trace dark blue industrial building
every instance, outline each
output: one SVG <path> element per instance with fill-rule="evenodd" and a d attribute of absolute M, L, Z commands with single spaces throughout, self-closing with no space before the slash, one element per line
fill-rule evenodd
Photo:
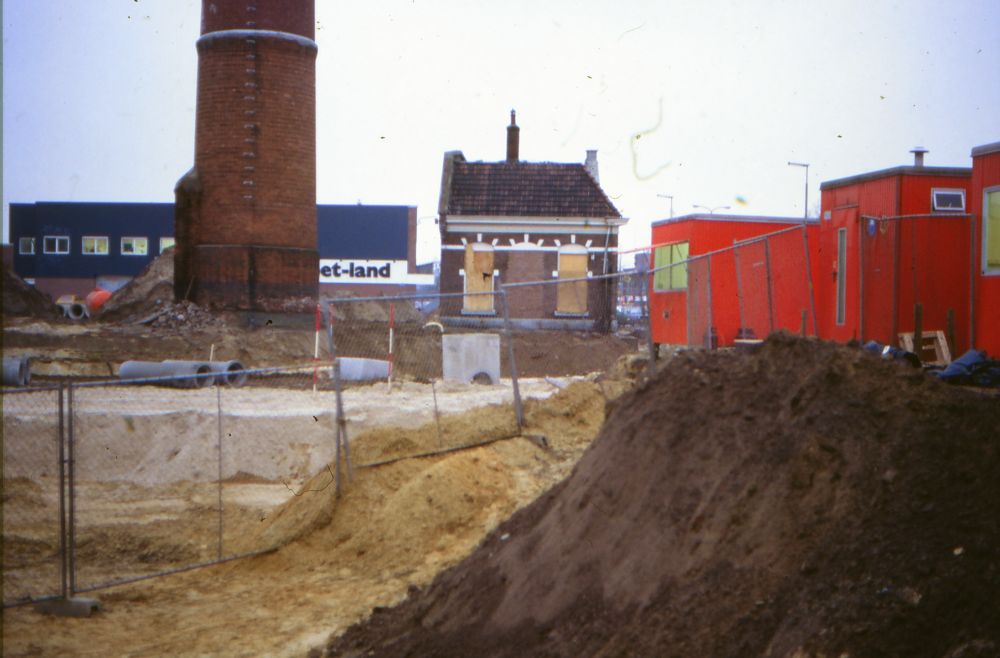
<path fill-rule="evenodd" d="M 113 291 L 134 277 L 174 242 L 174 203 L 37 202 L 10 204 L 10 237 L 13 248 L 13 269 L 20 276 L 54 298 L 68 294 L 84 296 L 97 287 Z M 317 229 L 320 270 L 317 274 L 321 293 L 347 289 L 362 294 L 399 291 L 398 286 L 424 283 L 422 276 L 416 276 L 416 207 L 402 206 L 317 205 Z M 373 276 L 352 276 L 368 272 Z"/>

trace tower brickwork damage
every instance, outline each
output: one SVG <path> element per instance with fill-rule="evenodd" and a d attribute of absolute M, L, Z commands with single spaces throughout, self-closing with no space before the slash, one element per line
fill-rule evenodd
<path fill-rule="evenodd" d="M 226 309 L 275 312 L 301 312 L 315 307 L 318 285 L 317 217 L 316 210 L 315 12 L 313 0 L 204 0 L 198 51 L 198 77 L 194 166 L 175 186 L 175 296 L 203 305 Z"/>

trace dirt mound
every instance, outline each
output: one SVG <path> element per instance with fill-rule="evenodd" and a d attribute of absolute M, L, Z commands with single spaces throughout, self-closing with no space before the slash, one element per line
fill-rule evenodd
<path fill-rule="evenodd" d="M 41 292 L 10 270 L 3 268 L 3 316 L 25 316 L 41 318 L 57 318 L 62 317 L 62 312 L 49 297 Z"/>
<path fill-rule="evenodd" d="M 326 655 L 433 656 L 928 656 L 997 656 L 1000 648 L 1000 407 L 993 398 L 950 388 L 922 373 L 841 345 L 774 335 L 753 355 L 685 352 L 673 358 L 643 386 L 625 396 L 570 477 L 492 532 L 472 555 L 392 610 L 382 610 L 329 644 Z"/>
<path fill-rule="evenodd" d="M 120 320 L 136 315 L 146 315 L 155 311 L 158 302 L 162 305 L 173 301 L 174 247 L 169 247 L 147 265 L 137 277 L 115 292 L 101 307 L 99 317 L 104 322 Z"/>

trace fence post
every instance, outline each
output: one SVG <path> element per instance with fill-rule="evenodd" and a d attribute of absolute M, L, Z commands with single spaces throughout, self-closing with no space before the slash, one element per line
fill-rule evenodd
<path fill-rule="evenodd" d="M 746 326 L 741 280 L 739 261 L 739 246 L 734 246 L 733 250 L 734 254 L 737 288 L 740 312 L 740 329 L 738 334 L 742 335 Z"/>
<path fill-rule="evenodd" d="M 222 419 L 221 400 L 221 385 L 216 382 L 217 396 L 217 414 L 218 446 L 218 530 L 219 538 L 218 559 L 221 560 L 223 556 L 223 493 L 222 489 L 223 473 Z M 318 331 L 316 343 L 318 349 Z M 315 372 L 314 374 L 314 391 L 315 389 Z"/>
<path fill-rule="evenodd" d="M 707 326 L 708 336 L 708 348 L 711 350 L 717 349 L 717 339 L 713 345 L 713 334 L 714 324 L 711 279 L 711 273 L 712 269 L 711 262 L 711 253 L 707 257 L 707 306 L 708 322 Z"/>
<path fill-rule="evenodd" d="M 69 598 L 75 597 L 76 589 L 75 544 L 75 463 L 74 446 L 75 442 L 74 431 L 74 400 L 72 382 L 67 382 L 67 405 L 68 409 L 67 420 L 68 462 L 69 509 L 68 520 L 69 529 L 68 533 L 69 583 L 68 594 Z"/>
<path fill-rule="evenodd" d="M 774 308 L 772 286 L 772 279 L 769 244 L 769 238 L 764 238 L 765 253 L 766 275 L 766 279 L 768 299 L 769 323 L 770 329 L 769 333 L 773 333 L 775 329 Z"/>
<path fill-rule="evenodd" d="M 913 343 L 914 351 L 920 360 L 923 361 L 923 341 L 922 322 L 923 308 L 921 303 L 916 303 L 914 306 L 914 328 Z"/>
<path fill-rule="evenodd" d="M 61 584 L 60 593 L 62 598 L 67 598 L 68 587 L 67 578 L 67 538 L 66 515 L 66 468 L 64 411 L 65 382 L 59 381 L 58 406 L 59 477 L 60 527 L 60 564 Z"/>
<path fill-rule="evenodd" d="M 865 221 L 864 215 L 860 215 L 861 227 L 859 234 L 859 334 L 862 345 L 865 341 L 865 290 L 866 286 L 865 273 L 865 243 L 866 229 L 864 225 Z"/>
<path fill-rule="evenodd" d="M 811 259 L 809 249 L 807 230 L 807 224 L 803 223 L 803 233 L 809 290 L 811 309 L 813 320 L 814 335 L 818 338 L 818 325 L 816 315 L 816 311 L 814 291 L 811 268 Z"/>
<path fill-rule="evenodd" d="M 513 393 L 514 397 L 516 417 L 519 429 L 525 425 L 521 399 L 519 392 L 518 377 L 510 329 L 510 324 L 507 297 L 505 288 L 501 288 L 501 296 L 504 319 L 504 325 L 509 354 Z"/>

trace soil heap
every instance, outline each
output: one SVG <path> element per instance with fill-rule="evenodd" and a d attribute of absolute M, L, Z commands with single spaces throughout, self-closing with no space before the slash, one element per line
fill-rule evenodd
<path fill-rule="evenodd" d="M 932 658 L 984 657 L 1000 655 L 1000 407 L 996 398 L 944 385 L 931 376 L 842 345 L 775 334 L 754 354 L 685 352 L 673 358 L 644 385 L 624 397 L 569 477 L 498 527 L 465 561 L 442 573 L 425 589 L 412 588 L 406 601 L 390 610 L 375 608 L 372 618 L 331 641 L 324 651 L 328 656 L 809 656 L 926 656 Z"/>
<path fill-rule="evenodd" d="M 58 306 L 46 295 L 25 281 L 15 273 L 7 268 L 3 268 L 3 316 L 27 316 L 31 317 L 53 319 L 62 317 L 62 313 Z"/>

